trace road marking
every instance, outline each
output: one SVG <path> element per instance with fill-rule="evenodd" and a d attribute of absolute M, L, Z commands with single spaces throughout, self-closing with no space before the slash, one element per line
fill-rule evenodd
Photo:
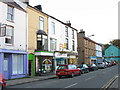
<path fill-rule="evenodd" d="M 108 89 L 111 84 L 118 78 L 118 75 L 115 76 L 106 83 L 100 90 L 104 90 Z"/>
<path fill-rule="evenodd" d="M 95 77 L 96 76 L 93 76 L 91 77 L 84 80 L 89 80 Z"/>
<path fill-rule="evenodd" d="M 75 83 L 73 84 L 68 86 L 61 89 L 59 90 L 65 90 L 63 89 L 69 88 L 76 85 L 77 84 L 79 83 Z"/>
<path fill-rule="evenodd" d="M 64 88 L 68 88 L 73 86 L 79 83 L 75 83 L 75 84 L 70 85 Z"/>

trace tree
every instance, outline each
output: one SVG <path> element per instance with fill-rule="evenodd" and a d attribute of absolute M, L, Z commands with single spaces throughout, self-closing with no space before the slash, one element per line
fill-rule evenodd
<path fill-rule="evenodd" d="M 120 39 L 115 39 L 109 42 L 111 43 L 111 44 L 119 48 L 120 48 Z"/>

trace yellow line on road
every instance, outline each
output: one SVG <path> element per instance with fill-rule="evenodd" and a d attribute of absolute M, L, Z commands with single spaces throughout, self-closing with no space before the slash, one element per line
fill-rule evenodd
<path fill-rule="evenodd" d="M 109 86 L 117 79 L 118 75 L 117 75 L 114 77 L 105 84 L 100 90 L 104 90 L 108 89 Z"/>

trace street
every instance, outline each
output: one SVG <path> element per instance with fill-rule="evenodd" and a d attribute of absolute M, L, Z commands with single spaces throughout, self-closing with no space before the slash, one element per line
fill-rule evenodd
<path fill-rule="evenodd" d="M 20 85 L 10 86 L 6 88 L 58 88 L 62 90 L 62 89 L 73 88 L 103 88 L 104 85 L 108 82 L 114 77 L 118 75 L 118 65 L 117 65 L 103 69 L 100 69 L 96 71 L 92 71 L 88 73 L 84 74 L 83 74 L 80 76 L 76 76 L 72 78 L 67 77 L 61 78 L 63 79 L 58 79 L 58 78 L 41 81 L 38 81 L 30 83 L 22 84 Z"/>

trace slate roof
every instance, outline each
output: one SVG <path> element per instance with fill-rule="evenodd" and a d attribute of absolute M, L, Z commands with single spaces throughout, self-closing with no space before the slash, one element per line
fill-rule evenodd
<path fill-rule="evenodd" d="M 5 3 L 16 8 L 25 12 L 27 12 L 15 2 L 13 1 L 15 0 L 0 0 L 1 1 L 4 3 Z"/>

